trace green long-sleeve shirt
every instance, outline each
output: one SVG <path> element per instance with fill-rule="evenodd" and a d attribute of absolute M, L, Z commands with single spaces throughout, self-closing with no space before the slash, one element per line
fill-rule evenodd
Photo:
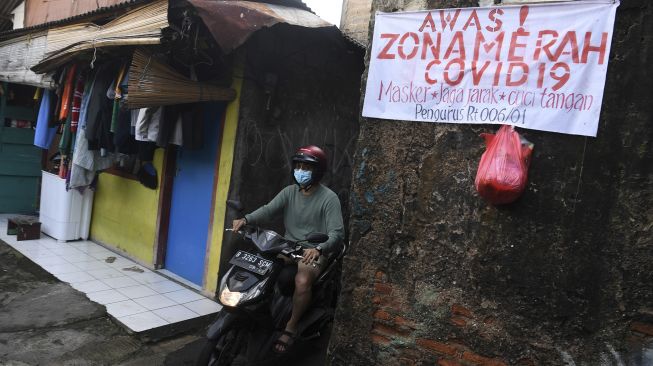
<path fill-rule="evenodd" d="M 284 236 L 295 241 L 305 239 L 308 234 L 317 232 L 327 234 L 330 238 L 324 243 L 320 244 L 324 254 L 328 254 L 338 247 L 344 236 L 343 221 L 340 202 L 337 195 L 327 187 L 318 184 L 313 193 L 307 196 L 301 193 L 297 185 L 290 185 L 281 190 L 269 203 L 249 214 L 245 215 L 248 223 L 259 224 L 265 221 L 270 221 L 282 212 L 286 231 Z"/>

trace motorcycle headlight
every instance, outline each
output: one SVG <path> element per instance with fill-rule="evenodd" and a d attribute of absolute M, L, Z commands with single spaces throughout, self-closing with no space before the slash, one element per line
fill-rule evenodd
<path fill-rule="evenodd" d="M 229 290 L 228 286 L 225 281 L 221 287 L 219 298 L 220 303 L 226 306 L 235 307 L 245 302 L 253 299 L 259 296 L 262 292 L 268 280 L 268 278 L 258 283 L 244 292 L 233 292 Z"/>
<path fill-rule="evenodd" d="M 230 306 L 233 307 L 237 306 L 241 299 L 243 295 L 243 293 L 239 292 L 233 292 L 229 291 L 228 287 L 224 286 L 220 293 L 219 299 L 222 304 L 226 306 Z"/>

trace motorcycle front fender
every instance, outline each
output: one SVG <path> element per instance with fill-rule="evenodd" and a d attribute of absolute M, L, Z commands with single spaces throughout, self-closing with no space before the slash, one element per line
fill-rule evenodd
<path fill-rule="evenodd" d="M 238 319 L 238 315 L 224 311 L 218 312 L 218 317 L 214 323 L 210 326 L 207 332 L 207 338 L 210 340 L 215 340 L 224 334 L 232 328 Z"/>

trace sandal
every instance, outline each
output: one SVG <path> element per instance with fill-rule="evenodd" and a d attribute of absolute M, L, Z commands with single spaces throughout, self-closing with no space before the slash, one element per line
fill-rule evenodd
<path fill-rule="evenodd" d="M 296 334 L 290 331 L 284 330 L 279 337 L 275 342 L 273 346 L 273 352 L 280 354 L 287 354 L 294 344 L 296 336 Z M 285 342 L 281 338 L 286 335 L 288 338 Z"/>

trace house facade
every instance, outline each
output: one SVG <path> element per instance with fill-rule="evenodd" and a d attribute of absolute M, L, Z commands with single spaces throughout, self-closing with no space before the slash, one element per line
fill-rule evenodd
<path fill-rule="evenodd" d="M 216 290 L 221 261 L 232 254 L 234 239 L 225 233 L 236 213 L 227 210 L 227 198 L 240 199 L 250 211 L 269 200 L 285 185 L 291 184 L 290 157 L 297 147 L 307 144 L 322 145 L 333 165 L 324 180 L 340 195 L 345 212 L 358 127 L 359 87 L 363 50 L 343 37 L 341 33 L 313 14 L 301 2 L 290 0 L 271 3 L 235 2 L 218 9 L 199 1 L 116 1 L 89 8 L 73 3 L 49 12 L 35 0 L 26 2 L 25 28 L 0 34 L 7 43 L 12 41 L 32 50 L 16 39 L 38 32 L 47 38 L 47 47 L 35 61 L 16 68 L 37 81 L 30 84 L 56 94 L 63 71 L 75 66 L 101 76 L 104 65 L 127 65 L 121 81 L 113 80 L 129 89 L 123 103 L 131 110 L 162 107 L 166 114 L 174 110 L 194 132 L 184 135 L 183 143 L 153 146 L 153 154 L 145 161 L 137 151 L 134 165 L 115 163 L 106 169 L 97 170 L 97 181 L 93 183 L 93 203 L 88 237 L 104 246 L 212 296 Z M 131 23 L 130 32 L 141 32 L 138 42 L 117 30 L 120 37 L 102 40 L 117 25 Z M 176 87 L 187 91 L 179 94 L 169 83 L 157 83 L 159 75 L 173 75 Z M 57 34 L 70 34 L 74 28 L 78 39 L 70 45 L 63 45 Z M 145 181 L 137 167 L 144 162 L 154 175 Z M 57 150 L 55 141 L 42 157 L 48 160 Z M 92 27 L 75 28 L 79 24 L 96 24 Z M 51 163 L 43 163 L 42 170 L 52 168 Z M 162 24 L 151 24 L 160 15 Z M 27 83 L 13 78 L 14 84 Z M 83 32 L 89 29 L 96 33 L 89 35 Z"/>

